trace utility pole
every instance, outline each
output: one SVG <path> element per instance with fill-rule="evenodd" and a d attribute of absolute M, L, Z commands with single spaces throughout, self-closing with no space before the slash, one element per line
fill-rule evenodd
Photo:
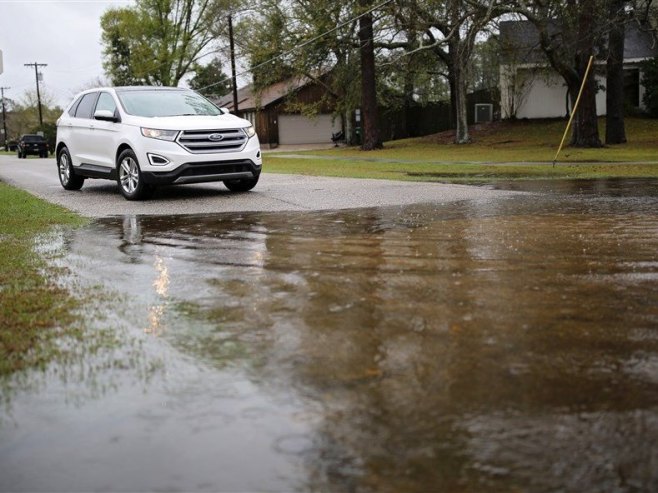
<path fill-rule="evenodd" d="M 41 101 L 40 97 L 39 82 L 38 67 L 46 67 L 48 64 L 40 64 L 36 62 L 32 63 L 27 63 L 23 66 L 29 67 L 34 66 L 35 72 L 36 86 L 38 103 L 38 107 L 40 127 L 41 128 L 43 127 L 42 112 Z"/>
<path fill-rule="evenodd" d="M 4 91 L 10 89 L 10 87 L 0 87 L 0 92 L 2 108 L 3 126 L 3 140 L 4 138 L 3 146 L 4 144 L 6 151 L 7 137 L 6 118 L 6 114 L 4 96 Z"/>
<path fill-rule="evenodd" d="M 238 115 L 238 97 L 236 77 L 235 58 L 234 40 L 233 31 L 232 14 L 229 14 L 228 19 L 229 34 L 230 48 L 231 70 L 232 74 L 232 80 L 233 102 L 234 114 Z"/>

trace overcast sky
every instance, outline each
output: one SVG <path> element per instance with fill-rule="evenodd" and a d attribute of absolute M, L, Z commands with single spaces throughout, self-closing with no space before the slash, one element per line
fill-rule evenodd
<path fill-rule="evenodd" d="M 34 67 L 24 67 L 24 63 L 48 63 L 47 67 L 41 68 L 44 88 L 60 106 L 65 106 L 76 92 L 89 82 L 104 75 L 102 67 L 100 17 L 110 7 L 132 5 L 134 0 L 0 0 L 0 48 L 3 54 L 4 70 L 0 77 L 0 86 L 11 88 L 4 93 L 7 98 L 20 99 L 26 91 L 36 89 Z"/>

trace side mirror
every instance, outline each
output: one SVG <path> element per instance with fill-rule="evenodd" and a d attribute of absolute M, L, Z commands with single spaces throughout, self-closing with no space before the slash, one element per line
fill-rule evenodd
<path fill-rule="evenodd" d="M 229 109 L 225 107 L 221 107 L 220 110 L 222 113 L 223 114 L 230 114 L 230 113 Z"/>
<path fill-rule="evenodd" d="M 108 110 L 97 110 L 94 114 L 94 119 L 99 120 L 112 122 L 116 122 L 120 120 L 115 116 L 115 114 L 114 113 Z"/>

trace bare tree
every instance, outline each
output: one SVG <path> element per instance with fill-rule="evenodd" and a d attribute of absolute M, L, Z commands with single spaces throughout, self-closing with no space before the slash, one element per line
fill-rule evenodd
<path fill-rule="evenodd" d="M 533 84 L 537 78 L 538 69 L 536 67 L 528 68 L 523 67 L 516 63 L 512 62 L 504 65 L 504 70 L 501 70 L 501 108 L 503 118 L 515 120 L 520 109 L 526 101 L 530 93 Z"/>

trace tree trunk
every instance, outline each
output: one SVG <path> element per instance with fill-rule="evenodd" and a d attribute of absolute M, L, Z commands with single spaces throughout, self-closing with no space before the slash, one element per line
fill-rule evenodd
<path fill-rule="evenodd" d="M 624 106 L 625 102 L 624 91 L 623 61 L 625 38 L 625 17 L 624 12 L 625 0 L 611 0 L 610 7 L 610 26 L 608 44 L 609 52 L 607 62 L 606 87 L 606 133 L 605 138 L 606 144 L 621 144 L 627 141 L 625 132 L 624 115 Z"/>
<path fill-rule="evenodd" d="M 457 125 L 457 93 L 455 69 L 454 59 L 458 59 L 458 51 L 453 38 L 448 43 L 448 56 L 450 61 L 446 64 L 450 94 L 450 124 L 451 128 L 456 129 Z"/>
<path fill-rule="evenodd" d="M 455 144 L 465 144 L 470 142 L 470 138 L 468 130 L 467 113 L 467 69 L 465 64 L 460 61 L 458 53 L 453 61 L 455 81 L 455 120 L 456 124 L 455 131 Z"/>
<path fill-rule="evenodd" d="M 400 134 L 396 138 L 406 138 L 415 136 L 415 132 L 412 131 L 414 126 L 412 108 L 414 103 L 413 96 L 415 86 L 414 84 L 412 72 L 408 71 L 405 77 L 404 96 L 404 126 Z"/>
<path fill-rule="evenodd" d="M 577 147 L 602 147 L 599 136 L 596 103 L 596 96 L 597 88 L 593 66 L 585 82 L 580 102 L 575 114 L 571 145 Z M 596 26 L 594 21 L 595 7 L 595 0 L 582 0 L 579 16 L 579 32 L 581 45 L 576 58 L 578 78 L 581 84 L 586 72 L 590 56 L 594 51 L 594 39 L 593 35 Z M 580 88 L 574 88 L 571 83 L 569 87 L 574 105 Z"/>
<path fill-rule="evenodd" d="M 450 94 L 450 102 L 449 111 L 450 111 L 449 118 L 450 128 L 455 129 L 457 125 L 456 119 L 457 111 L 457 93 L 455 79 L 454 70 L 449 68 L 448 73 L 449 79 L 448 79 Z"/>
<path fill-rule="evenodd" d="M 453 26 L 457 26 L 452 35 L 449 41 L 449 55 L 454 77 L 454 92 L 451 86 L 451 104 L 454 104 L 455 126 L 455 144 L 465 144 L 470 142 L 468 131 L 467 114 L 467 99 L 466 97 L 468 84 L 467 69 L 467 65 L 470 53 L 467 48 L 468 40 L 463 39 L 459 29 L 463 26 L 461 18 L 463 3 L 461 0 L 450 0 L 448 7 L 448 16 Z"/>
<path fill-rule="evenodd" d="M 361 74 L 362 88 L 361 95 L 362 133 L 362 142 L 361 149 L 366 151 L 370 150 L 379 149 L 383 147 L 379 132 L 376 93 L 375 60 L 374 54 L 373 31 L 373 22 L 371 13 L 363 16 L 359 20 L 359 32 L 361 63 Z M 360 7 L 365 11 L 370 7 L 368 0 L 359 0 Z"/>
<path fill-rule="evenodd" d="M 591 71 L 584 87 L 580 101 L 574 117 L 571 145 L 575 147 L 601 147 L 602 145 L 599 137 L 598 128 L 598 121 L 596 109 L 596 84 L 594 75 Z M 570 87 L 570 93 L 572 97 L 572 108 L 574 108 L 576 100 L 580 87 Z M 585 68 L 579 71 L 581 78 L 584 76 Z M 584 65 L 586 68 L 586 60 Z"/>
<path fill-rule="evenodd" d="M 414 97 L 417 73 L 417 68 L 416 57 L 413 53 L 407 56 L 407 63 L 405 68 L 404 83 L 404 127 L 401 134 L 398 138 L 406 138 L 416 136 L 414 120 L 413 109 L 415 102 Z M 413 24 L 407 29 L 407 35 L 409 39 L 409 51 L 413 52 L 419 47 L 418 34 Z"/>

